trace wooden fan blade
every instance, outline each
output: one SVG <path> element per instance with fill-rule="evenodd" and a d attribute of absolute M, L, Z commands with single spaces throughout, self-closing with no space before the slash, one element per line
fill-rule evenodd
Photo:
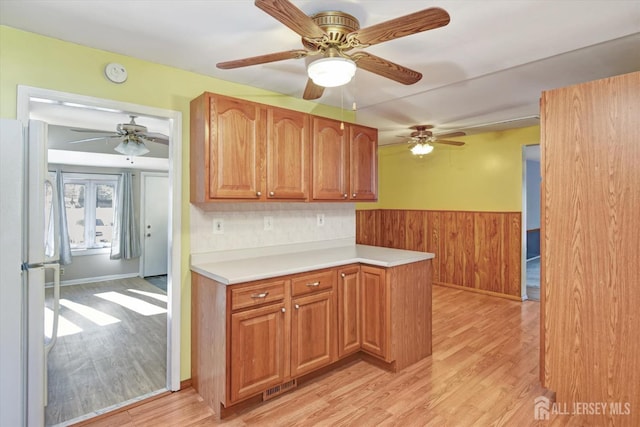
<path fill-rule="evenodd" d="M 316 39 L 324 37 L 325 33 L 312 19 L 290 2 L 286 0 L 256 0 L 255 5 L 262 10 L 279 21 L 304 38 Z"/>
<path fill-rule="evenodd" d="M 461 131 L 457 131 L 459 132 L 454 132 L 445 134 L 441 134 L 435 135 L 439 138 L 448 138 L 464 136 L 466 135 L 466 133 Z"/>
<path fill-rule="evenodd" d="M 285 51 L 241 59 L 224 62 L 216 64 L 216 67 L 222 69 L 231 69 L 254 65 L 268 63 L 283 60 L 301 58 L 307 56 L 308 52 L 304 50 L 288 50 L 290 51 Z"/>
<path fill-rule="evenodd" d="M 449 145 L 460 146 L 466 145 L 465 144 L 464 142 L 456 141 L 444 140 L 436 139 L 436 140 L 432 142 L 437 143 Z"/>
<path fill-rule="evenodd" d="M 321 86 L 317 85 L 310 79 L 308 79 L 303 95 L 303 99 L 307 100 L 311 100 L 320 98 L 323 94 L 325 88 Z"/>
<path fill-rule="evenodd" d="M 400 17 L 350 33 L 347 37 L 356 39 L 363 45 L 368 46 L 425 31 L 445 26 L 450 22 L 450 16 L 446 11 L 440 8 L 430 8 L 401 17 Z"/>
<path fill-rule="evenodd" d="M 352 55 L 352 57 L 358 67 L 368 71 L 407 85 L 416 83 L 422 78 L 422 74 L 416 71 L 407 68 L 400 65 L 376 56 L 365 52 L 358 52 Z"/>

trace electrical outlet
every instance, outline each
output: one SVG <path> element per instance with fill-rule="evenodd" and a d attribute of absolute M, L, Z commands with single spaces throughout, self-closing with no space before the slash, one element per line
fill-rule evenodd
<path fill-rule="evenodd" d="M 224 234 L 224 220 L 220 218 L 214 218 L 213 221 L 213 234 Z"/>
<path fill-rule="evenodd" d="M 318 214 L 317 215 L 317 226 L 319 227 L 323 227 L 325 224 L 325 218 L 324 214 L 320 213 Z"/>
<path fill-rule="evenodd" d="M 264 229 L 265 231 L 269 231 L 273 230 L 273 225 L 274 227 L 273 221 L 273 217 L 271 216 L 265 216 L 264 219 Z"/>

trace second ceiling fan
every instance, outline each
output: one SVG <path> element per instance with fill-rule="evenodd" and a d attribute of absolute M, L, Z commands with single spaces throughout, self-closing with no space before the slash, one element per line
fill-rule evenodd
<path fill-rule="evenodd" d="M 417 83 L 423 74 L 382 58 L 360 50 L 349 54 L 352 49 L 361 49 L 376 44 L 440 27 L 446 26 L 450 20 L 449 14 L 441 8 L 430 8 L 361 29 L 358 20 L 351 15 L 338 11 L 326 11 L 309 16 L 287 0 L 256 0 L 255 5 L 300 35 L 305 49 L 290 50 L 225 62 L 218 63 L 217 67 L 223 69 L 231 69 L 289 59 L 299 59 L 311 56 L 319 56 L 308 64 L 309 77 L 302 98 L 309 100 L 321 97 L 325 87 L 333 87 L 348 83 L 353 76 L 357 67 L 407 85 Z M 329 67 L 336 67 L 340 69 L 340 78 L 336 79 L 330 74 L 334 68 Z"/>

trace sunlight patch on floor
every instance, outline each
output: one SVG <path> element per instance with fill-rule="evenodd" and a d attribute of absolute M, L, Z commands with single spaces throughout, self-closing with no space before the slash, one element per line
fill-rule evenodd
<path fill-rule="evenodd" d="M 127 289 L 127 291 L 138 294 L 143 295 L 156 299 L 165 303 L 169 302 L 168 301 L 168 296 L 163 294 L 149 292 L 135 289 Z"/>
<path fill-rule="evenodd" d="M 100 326 L 104 326 L 120 322 L 120 320 L 114 317 L 88 306 L 64 299 L 61 299 L 59 303 L 63 306 L 78 313 L 90 321 Z"/>
<path fill-rule="evenodd" d="M 139 299 L 116 292 L 110 291 L 112 292 L 107 292 L 95 294 L 95 296 L 120 305 L 128 309 L 136 312 L 144 316 L 148 316 L 167 313 L 167 310 Z"/>
<path fill-rule="evenodd" d="M 57 336 L 60 337 L 75 334 L 83 331 L 83 329 L 78 326 L 65 318 L 63 316 L 59 316 L 58 321 L 58 331 Z M 53 310 L 45 306 L 45 335 L 48 339 L 52 339 L 53 319 Z"/>

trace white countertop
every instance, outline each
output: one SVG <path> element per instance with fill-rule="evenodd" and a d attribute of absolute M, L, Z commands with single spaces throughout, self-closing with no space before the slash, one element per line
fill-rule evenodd
<path fill-rule="evenodd" d="M 435 254 L 424 252 L 412 251 L 364 245 L 348 245 L 329 248 L 280 253 L 269 255 L 269 248 L 264 248 L 265 255 L 257 256 L 255 250 L 250 257 L 219 261 L 214 254 L 210 256 L 192 256 L 191 270 L 221 283 L 229 285 L 310 271 L 355 263 L 361 263 L 384 267 L 392 267 L 434 258 Z"/>

